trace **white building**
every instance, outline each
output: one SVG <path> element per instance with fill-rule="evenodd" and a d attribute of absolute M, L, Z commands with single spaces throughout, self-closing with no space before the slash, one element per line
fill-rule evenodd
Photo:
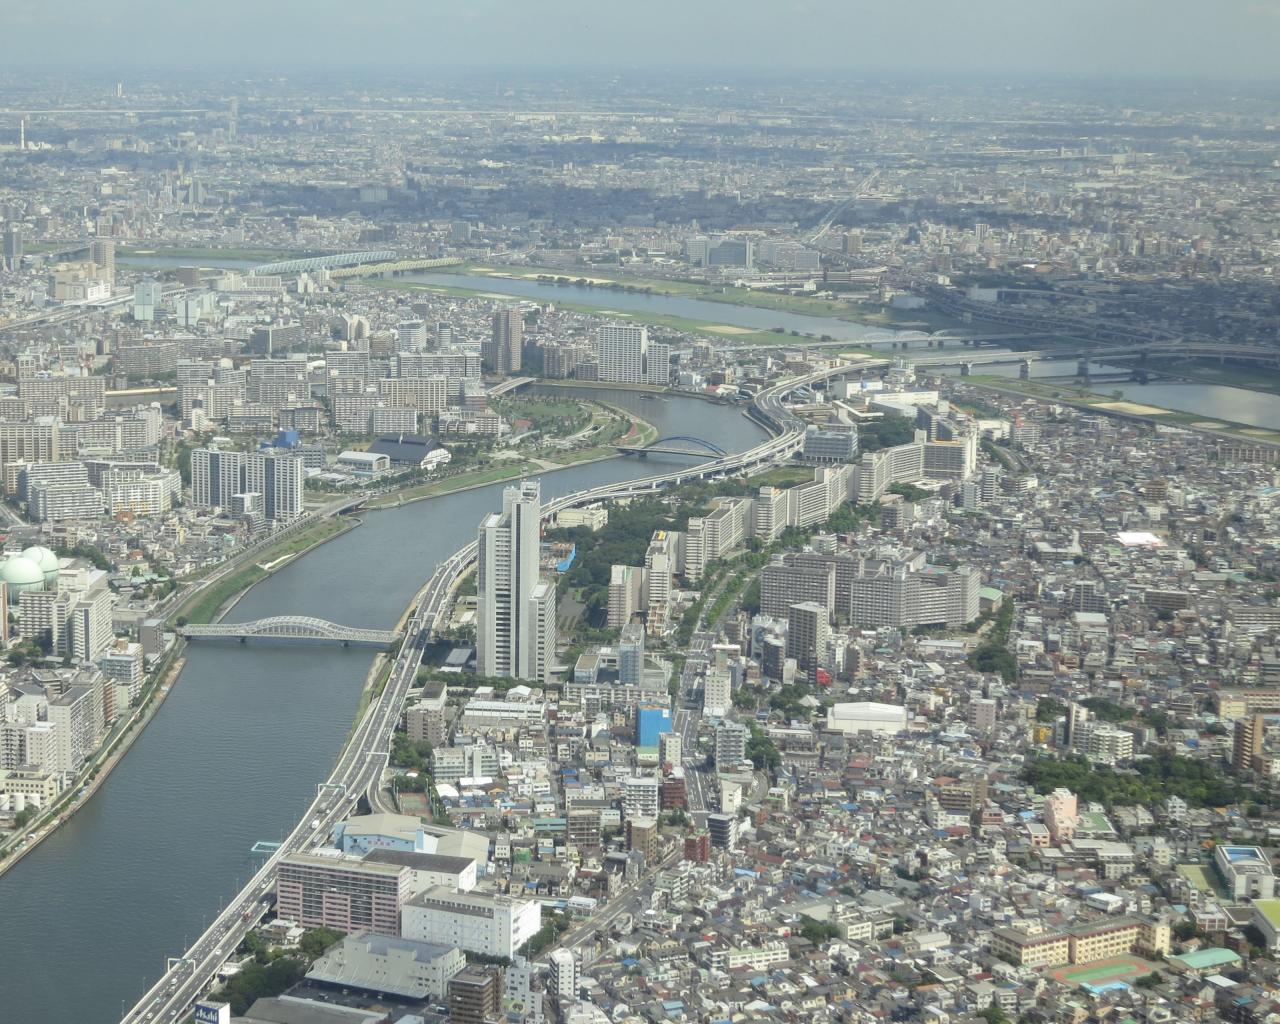
<path fill-rule="evenodd" d="M 535 479 L 503 490 L 503 512 L 489 514 L 480 524 L 477 572 L 477 671 L 484 675 L 545 681 L 554 656 L 555 586 L 540 586 L 540 485 Z"/>
<path fill-rule="evenodd" d="M 514 899 L 507 896 L 459 892 L 440 886 L 427 890 L 409 900 L 402 909 L 402 936 L 413 940 L 451 946 L 486 955 L 511 957 L 541 928 L 541 905 L 535 901 Z"/>
<path fill-rule="evenodd" d="M 621 779 L 623 818 L 629 820 L 636 818 L 657 818 L 660 812 L 660 782 L 655 776 L 632 776 Z"/>
<path fill-rule="evenodd" d="M 449 980 L 465 967 L 465 956 L 457 947 L 433 944 L 401 938 L 365 933 L 346 937 L 317 960 L 307 974 L 308 979 L 348 988 L 361 989 L 413 999 L 441 999 L 446 995 Z"/>
<path fill-rule="evenodd" d="M 549 982 L 548 991 L 551 996 L 566 999 L 573 999 L 577 997 L 580 981 L 580 966 L 576 956 L 572 950 L 562 947 L 553 951 L 549 958 Z"/>
<path fill-rule="evenodd" d="M 905 707 L 874 702 L 853 702 L 849 703 L 837 703 L 828 709 L 827 727 L 832 730 L 850 734 L 867 732 L 895 735 L 906 728 L 907 716 Z"/>
<path fill-rule="evenodd" d="M 616 324 L 602 326 L 597 333 L 599 356 L 599 380 L 609 382 L 640 384 L 645 383 L 664 386 L 670 382 L 670 346 L 650 341 L 646 327 Z"/>

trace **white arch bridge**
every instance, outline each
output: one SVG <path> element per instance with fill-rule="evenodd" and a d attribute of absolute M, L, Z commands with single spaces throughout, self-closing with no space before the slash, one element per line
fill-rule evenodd
<path fill-rule="evenodd" d="M 236 623 L 190 624 L 179 627 L 177 632 L 188 639 L 201 638 L 230 638 L 246 642 L 250 639 L 338 642 L 345 646 L 353 644 L 389 647 L 401 637 L 397 631 L 349 627 L 318 618 L 298 616 L 276 616 L 262 619 Z"/>

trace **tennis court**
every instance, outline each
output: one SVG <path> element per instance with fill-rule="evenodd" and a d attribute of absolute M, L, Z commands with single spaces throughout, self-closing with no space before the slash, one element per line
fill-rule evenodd
<path fill-rule="evenodd" d="M 1087 964 L 1063 966 L 1050 972 L 1055 979 L 1069 985 L 1087 987 L 1099 990 L 1130 982 L 1135 978 L 1148 974 L 1157 969 L 1157 965 L 1135 956 L 1122 956 Z"/>

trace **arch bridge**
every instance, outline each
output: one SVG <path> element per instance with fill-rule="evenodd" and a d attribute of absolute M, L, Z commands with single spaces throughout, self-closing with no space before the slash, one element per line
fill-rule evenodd
<path fill-rule="evenodd" d="M 729 454 L 718 445 L 697 437 L 682 435 L 661 437 L 643 446 L 615 446 L 617 451 L 625 455 L 635 455 L 643 459 L 650 454 L 670 454 L 692 456 L 724 458 Z"/>
<path fill-rule="evenodd" d="M 249 639 L 270 639 L 304 641 L 339 642 L 345 646 L 353 644 L 388 647 L 401 637 L 397 631 L 349 627 L 318 618 L 298 616 L 277 616 L 256 620 L 235 623 L 189 624 L 178 628 L 177 632 L 188 639 L 203 638 L 231 638 L 245 642 Z"/>

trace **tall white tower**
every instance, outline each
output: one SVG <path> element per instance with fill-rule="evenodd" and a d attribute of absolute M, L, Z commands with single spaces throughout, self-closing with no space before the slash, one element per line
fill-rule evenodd
<path fill-rule="evenodd" d="M 483 675 L 539 680 L 551 660 L 551 652 L 543 650 L 548 616 L 547 601 L 554 602 L 554 590 L 539 589 L 540 533 L 540 484 L 534 479 L 503 490 L 503 512 L 487 515 L 479 527 L 477 577 L 478 607 L 477 630 L 477 671 Z M 554 621 L 554 604 L 549 613 Z"/>

